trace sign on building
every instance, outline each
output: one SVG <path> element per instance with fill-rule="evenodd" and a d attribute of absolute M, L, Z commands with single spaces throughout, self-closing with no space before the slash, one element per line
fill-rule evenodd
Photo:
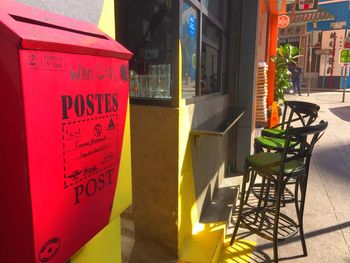
<path fill-rule="evenodd" d="M 339 62 L 342 64 L 349 64 L 350 62 L 350 49 L 342 49 L 340 52 L 340 57 Z"/>
<path fill-rule="evenodd" d="M 333 29 L 341 29 L 346 27 L 346 21 L 341 21 L 339 22 L 331 22 L 330 25 Z"/>
<path fill-rule="evenodd" d="M 278 27 L 281 28 L 285 28 L 289 25 L 290 21 L 290 20 L 289 16 L 285 15 L 280 15 L 278 18 Z"/>
<path fill-rule="evenodd" d="M 350 48 L 350 38 L 348 37 L 344 39 L 344 48 L 348 48 L 346 49 Z"/>
<path fill-rule="evenodd" d="M 322 77 L 325 71 L 325 76 L 330 76 L 331 74 L 334 76 L 341 76 L 341 64 L 339 63 L 340 59 L 340 50 L 344 48 L 345 30 L 346 29 L 342 29 L 338 30 L 322 31 L 322 42 L 321 49 L 331 49 L 331 55 L 327 56 L 321 56 L 319 73 Z"/>
<path fill-rule="evenodd" d="M 316 10 L 318 6 L 318 0 L 298 0 L 298 2 L 296 6 L 296 11 L 305 11 Z"/>

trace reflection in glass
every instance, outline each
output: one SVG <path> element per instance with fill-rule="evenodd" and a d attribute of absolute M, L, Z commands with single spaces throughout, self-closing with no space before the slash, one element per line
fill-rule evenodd
<path fill-rule="evenodd" d="M 145 1 L 133 0 L 117 0 L 119 10 L 118 23 L 125 25 L 118 28 L 118 40 L 134 53 L 133 59 L 130 62 L 130 97 L 145 98 L 171 99 L 171 75 L 172 53 L 172 38 L 174 25 L 172 16 L 173 6 L 172 1 L 168 0 L 149 0 Z"/>
<path fill-rule="evenodd" d="M 219 79 L 218 72 L 220 72 L 219 64 L 220 62 L 220 57 L 221 33 L 219 29 L 206 18 L 204 16 L 203 21 L 203 35 L 202 46 L 201 69 L 201 94 L 208 94 L 220 91 Z"/>
<path fill-rule="evenodd" d="M 197 40 L 198 18 L 197 11 L 190 5 L 184 0 L 182 4 L 181 15 L 181 20 L 180 35 L 182 54 L 182 97 L 185 98 L 192 97 L 196 95 L 196 90 L 195 92 L 196 84 L 196 70 L 197 58 L 196 60 L 197 52 Z"/>
<path fill-rule="evenodd" d="M 203 43 L 202 49 L 202 53 L 201 78 L 201 92 L 204 96 L 204 94 L 208 94 L 220 91 L 218 83 L 218 50 L 215 49 Z"/>
<path fill-rule="evenodd" d="M 157 98 L 171 98 L 170 90 L 171 82 L 171 64 L 161 64 L 159 65 L 148 65 L 148 74 L 142 74 L 138 75 L 133 69 L 130 73 L 130 97 Z"/>
<path fill-rule="evenodd" d="M 222 0 L 201 0 L 202 3 L 206 8 L 211 15 L 221 22 L 223 21 L 222 10 L 223 12 L 224 6 L 224 1 Z"/>
<path fill-rule="evenodd" d="M 219 49 L 221 35 L 221 31 L 212 23 L 206 18 L 204 16 L 203 21 L 203 37 L 209 41 L 211 41 L 214 46 Z"/>

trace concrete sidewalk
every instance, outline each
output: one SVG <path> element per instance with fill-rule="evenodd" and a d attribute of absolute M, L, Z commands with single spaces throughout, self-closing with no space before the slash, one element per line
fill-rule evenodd
<path fill-rule="evenodd" d="M 308 252 L 308 257 L 303 257 L 301 243 L 298 235 L 279 244 L 279 255 L 280 261 L 297 262 L 320 262 L 350 263 L 350 95 L 348 92 L 344 103 L 341 103 L 342 97 L 342 93 L 338 92 L 314 92 L 307 96 L 304 92 L 301 96 L 289 95 L 285 96 L 287 100 L 299 100 L 311 102 L 319 104 L 321 108 L 319 115 L 319 120 L 324 120 L 329 122 L 328 128 L 325 134 L 316 146 L 313 154 L 306 200 L 304 219 L 304 227 Z M 269 262 L 273 259 L 272 245 L 270 241 L 259 238 L 254 235 L 244 236 L 244 239 L 256 242 L 255 250 L 249 262 Z M 249 261 L 223 261 L 226 262 L 247 262 Z M 248 233 L 243 229 L 241 229 L 241 234 Z"/>

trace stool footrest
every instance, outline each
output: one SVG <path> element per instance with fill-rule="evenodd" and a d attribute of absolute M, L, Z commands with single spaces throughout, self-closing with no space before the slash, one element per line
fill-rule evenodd
<path fill-rule="evenodd" d="M 249 229 L 252 232 L 266 239 L 273 241 L 273 227 L 275 215 L 274 209 L 268 208 L 254 208 L 247 211 L 242 214 L 242 227 Z M 293 236 L 299 232 L 299 227 L 297 223 L 292 219 L 288 216 L 280 212 L 279 215 L 278 236 L 278 240 L 281 241 L 292 236 Z"/>
<path fill-rule="evenodd" d="M 251 190 L 254 196 L 258 199 L 265 199 L 266 192 L 261 193 L 261 183 L 255 183 L 251 188 Z M 293 202 L 294 202 L 294 195 L 291 190 L 286 187 L 285 187 L 281 197 L 282 202 L 288 203 Z M 275 193 L 275 189 L 274 184 L 271 184 L 268 195 L 267 201 L 270 202 L 275 202 L 274 193 Z"/>

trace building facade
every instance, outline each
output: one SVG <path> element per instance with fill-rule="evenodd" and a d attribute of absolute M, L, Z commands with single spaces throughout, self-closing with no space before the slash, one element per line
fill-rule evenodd
<path fill-rule="evenodd" d="M 289 14 L 291 22 L 289 26 L 284 29 L 280 29 L 279 44 L 289 43 L 300 48 L 302 57 L 299 59 L 299 63 L 303 68 L 303 72 L 304 86 L 312 89 L 316 88 L 333 89 L 340 89 L 344 87 L 344 74 L 349 75 L 348 69 L 345 73 L 345 68 L 340 62 L 340 50 L 345 48 L 344 44 L 348 41 L 349 33 L 349 8 L 350 2 L 346 0 L 325 1 L 320 0 L 316 9 L 307 11 L 297 11 L 292 15 L 292 8 L 293 4 L 288 5 Z M 346 88 L 349 88 L 350 82 L 347 80 Z"/>
<path fill-rule="evenodd" d="M 118 205 L 111 210 L 116 219 L 70 258 L 72 262 L 121 262 L 121 224 L 119 215 L 132 204 L 132 218 L 135 225 L 136 244 L 139 240 L 159 245 L 172 259 L 187 262 L 217 262 L 221 254 L 231 213 L 239 192 L 240 182 L 239 176 L 243 169 L 244 158 L 252 152 L 252 142 L 255 135 L 258 63 L 265 63 L 269 68 L 267 79 L 268 91 L 265 99 L 268 106 L 272 103 L 274 91 L 274 64 L 270 61 L 271 56 L 276 55 L 278 14 L 285 12 L 286 1 L 264 0 L 216 0 L 151 0 L 147 1 L 131 0 L 50 1 L 28 0 L 18 0 L 23 3 L 92 23 L 114 37 L 135 55 L 130 62 L 130 103 L 128 108 L 116 196 Z M 213 205 L 220 199 L 221 206 Z"/>

